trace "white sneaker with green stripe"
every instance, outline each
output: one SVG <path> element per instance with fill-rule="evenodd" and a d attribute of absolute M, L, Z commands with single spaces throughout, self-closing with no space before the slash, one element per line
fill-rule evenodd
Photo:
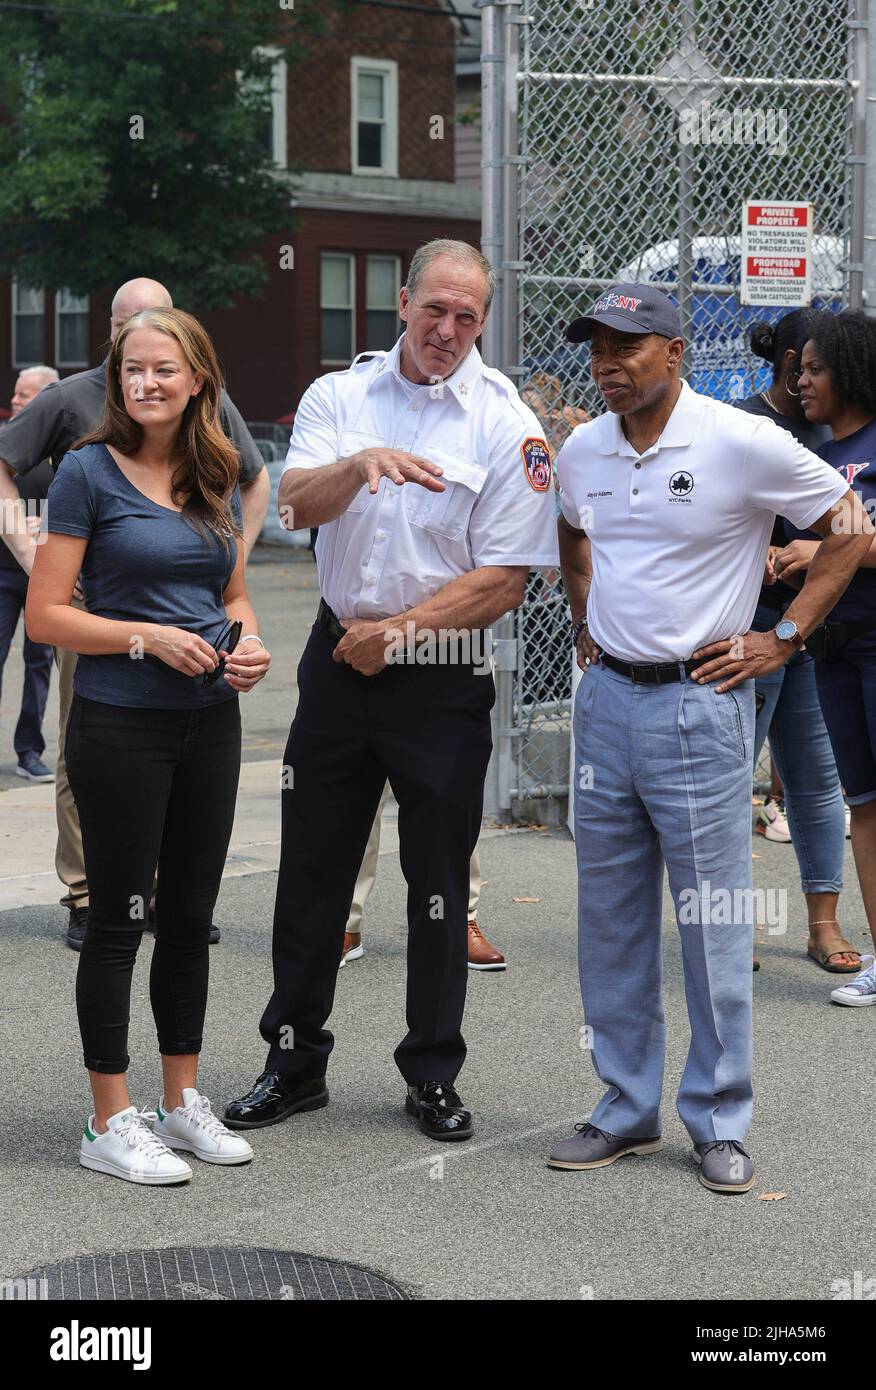
<path fill-rule="evenodd" d="M 193 1170 L 158 1138 L 146 1122 L 146 1117 L 132 1106 L 107 1119 L 107 1133 L 97 1133 L 93 1114 L 86 1125 L 80 1148 L 80 1165 L 132 1182 L 149 1185 L 167 1185 L 190 1181 Z"/>
<path fill-rule="evenodd" d="M 253 1150 L 247 1141 L 227 1128 L 213 1111 L 209 1100 L 194 1088 L 183 1088 L 183 1105 L 169 1112 L 164 1109 L 164 1098 L 158 1103 L 154 1134 L 171 1148 L 189 1151 L 205 1162 L 223 1165 L 234 1165 L 250 1162 L 253 1158 Z"/>

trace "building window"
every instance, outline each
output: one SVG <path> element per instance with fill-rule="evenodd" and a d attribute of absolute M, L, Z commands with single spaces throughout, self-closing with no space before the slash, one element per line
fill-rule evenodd
<path fill-rule="evenodd" d="M 395 61 L 353 57 L 351 61 L 352 170 L 354 174 L 397 176 L 398 153 L 398 70 Z"/>
<path fill-rule="evenodd" d="M 272 60 L 270 68 L 261 78 L 245 77 L 238 72 L 238 84 L 243 93 L 253 96 L 270 96 L 270 111 L 263 110 L 261 120 L 259 141 L 267 158 L 280 168 L 287 169 L 287 65 L 283 49 L 275 47 L 261 47 L 256 50 L 258 56 Z"/>
<path fill-rule="evenodd" d="M 75 296 L 65 289 L 60 289 L 55 296 L 55 341 L 56 345 L 55 362 L 57 367 L 84 367 L 88 365 L 89 302 L 87 296 Z"/>
<path fill-rule="evenodd" d="M 400 262 L 398 256 L 368 256 L 366 276 L 366 323 L 367 339 L 363 350 L 391 349 L 399 336 L 398 299 L 400 284 Z"/>
<path fill-rule="evenodd" d="M 355 260 L 352 254 L 325 253 L 321 255 L 320 278 L 321 338 L 321 362 L 331 364 L 349 364 L 355 355 Z"/>
<path fill-rule="evenodd" d="M 12 309 L 12 365 L 17 368 L 33 365 L 42 364 L 44 357 L 44 333 L 45 315 L 43 290 L 29 288 L 13 280 Z"/>

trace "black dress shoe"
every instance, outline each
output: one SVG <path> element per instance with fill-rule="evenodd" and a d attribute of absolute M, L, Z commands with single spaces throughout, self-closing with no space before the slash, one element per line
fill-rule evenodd
<path fill-rule="evenodd" d="M 75 951 L 81 951 L 84 940 L 88 914 L 88 907 L 70 907 L 69 912 L 69 919 L 66 937 L 66 944 Z"/>
<path fill-rule="evenodd" d="M 224 1122 L 231 1129 L 245 1129 L 263 1127 L 277 1123 L 296 1112 L 316 1110 L 327 1105 L 329 1097 L 324 1078 L 303 1080 L 272 1071 L 266 1071 L 257 1080 L 248 1094 L 241 1099 L 230 1102 L 224 1112 Z"/>
<path fill-rule="evenodd" d="M 463 1104 L 452 1084 L 438 1081 L 432 1081 L 417 1085 L 409 1085 L 405 1106 L 406 1112 L 416 1117 L 423 1133 L 434 1140 L 461 1140 L 469 1138 L 473 1133 L 472 1115 Z"/>

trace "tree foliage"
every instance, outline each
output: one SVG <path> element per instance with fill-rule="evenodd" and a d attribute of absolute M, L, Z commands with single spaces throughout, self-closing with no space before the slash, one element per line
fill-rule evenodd
<path fill-rule="evenodd" d="M 272 164 L 266 137 L 270 114 L 270 58 L 257 50 L 267 45 L 281 46 L 291 65 L 316 17 L 293 16 L 274 0 L 67 0 L 46 0 L 45 6 L 0 9 L 0 273 L 49 290 L 65 287 L 80 294 L 139 275 L 152 275 L 168 284 L 177 301 L 213 308 L 258 291 L 266 275 L 255 245 L 271 233 L 282 243 L 291 232 L 290 175 Z"/>

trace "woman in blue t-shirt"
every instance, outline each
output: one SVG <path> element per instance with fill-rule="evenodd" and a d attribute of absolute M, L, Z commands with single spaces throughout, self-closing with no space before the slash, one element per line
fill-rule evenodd
<path fill-rule="evenodd" d="M 806 639 L 806 649 L 816 657 L 816 675 L 819 698 L 851 814 L 851 840 L 869 928 L 876 944 L 876 542 L 823 625 Z M 876 323 L 862 314 L 846 312 L 836 316 L 826 313 L 817 316 L 801 356 L 800 399 L 809 423 L 829 425 L 833 438 L 817 450 L 859 495 L 872 519 L 876 497 Z M 803 575 L 821 541 L 786 524 L 789 543 L 773 558 L 776 575 L 784 581 Z M 861 1006 L 876 1003 L 876 961 L 849 983 L 831 993 L 834 1002 Z"/>
<path fill-rule="evenodd" d="M 95 1105 L 79 1147 L 81 1165 L 131 1181 L 159 1185 L 187 1181 L 192 1172 L 174 1148 L 222 1165 L 248 1162 L 253 1150 L 223 1126 L 195 1085 L 207 999 L 209 930 L 231 832 L 240 766 L 239 692 L 250 690 L 271 664 L 247 595 L 240 531 L 239 458 L 219 424 L 221 374 L 210 339 L 196 319 L 177 310 L 144 310 L 127 320 L 107 358 L 106 411 L 100 426 L 65 455 L 47 496 L 45 542 L 38 548 L 25 616 L 32 638 L 80 653 L 65 747 L 69 779 L 79 813 L 90 893 L 89 916 L 76 982 L 77 1013 Z M 150 995 L 163 1067 L 164 1091 L 156 1113 L 137 1113 L 126 1088 L 128 1025 L 132 974 L 157 866 L 156 935 L 150 975 Z M 73 607 L 70 598 L 80 575 L 87 612 Z"/>
<path fill-rule="evenodd" d="M 845 844 L 845 812 L 840 783 L 816 688 L 815 664 L 807 651 L 797 651 L 778 670 L 756 680 L 757 713 L 754 742 L 755 768 L 766 737 L 785 791 L 791 837 L 798 862 L 808 915 L 807 954 L 830 973 L 855 973 L 862 969 L 859 954 L 841 932 L 836 916 L 842 887 Z M 815 314 L 805 308 L 784 315 L 775 325 L 760 323 L 751 328 L 751 350 L 771 364 L 774 379 L 766 391 L 734 403 L 742 410 L 772 419 L 813 452 L 831 437 L 828 428 L 809 423 L 803 413 L 797 383 L 801 366 L 800 355 L 811 334 Z M 770 575 L 763 585 L 752 625 L 754 631 L 771 631 L 797 593 Z M 775 813 L 767 801 L 760 814 L 758 828 L 770 839 Z M 776 518 L 769 555 L 785 544 L 783 519 Z"/>

